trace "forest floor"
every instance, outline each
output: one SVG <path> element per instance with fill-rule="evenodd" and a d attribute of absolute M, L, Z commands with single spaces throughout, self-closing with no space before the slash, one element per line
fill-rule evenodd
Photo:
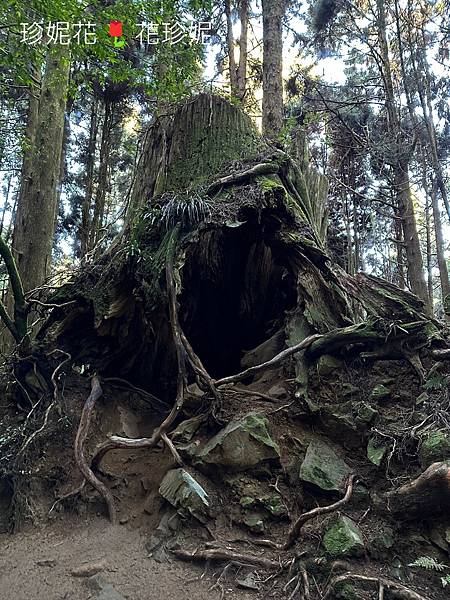
<path fill-rule="evenodd" d="M 146 537 L 142 532 L 125 525 L 112 527 L 104 517 L 88 516 L 71 518 L 66 515 L 63 521 L 54 522 L 43 528 L 38 529 L 32 528 L 15 535 L 4 534 L 0 536 L 0 599 L 6 600 L 160 600 L 171 598 L 183 600 L 220 598 L 220 592 L 209 590 L 215 582 L 212 569 L 202 577 L 204 568 L 178 562 L 162 564 L 149 557 L 145 547 Z M 225 597 L 245 600 L 257 597 L 243 591 L 234 589 Z"/>

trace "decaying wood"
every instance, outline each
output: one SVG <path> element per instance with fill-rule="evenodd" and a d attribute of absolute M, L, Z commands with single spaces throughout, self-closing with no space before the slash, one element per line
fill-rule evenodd
<path fill-rule="evenodd" d="M 87 481 L 99 492 L 106 502 L 111 523 L 115 525 L 116 519 L 116 510 L 114 500 L 110 491 L 95 475 L 88 464 L 85 455 L 85 444 L 96 402 L 103 394 L 98 376 L 94 376 L 91 381 L 91 392 L 88 397 L 83 408 L 80 421 L 75 440 L 75 460 L 79 469 Z"/>
<path fill-rule="evenodd" d="M 152 448 L 162 439 L 174 456 L 177 463 L 182 463 L 181 459 L 173 444 L 166 436 L 169 428 L 180 413 L 184 403 L 187 376 L 186 371 L 186 353 L 181 336 L 181 330 L 179 326 L 177 313 L 175 285 L 172 262 L 168 261 L 166 269 L 166 277 L 169 300 L 169 310 L 173 339 L 176 351 L 178 367 L 177 389 L 175 401 L 170 412 L 149 438 L 139 438 L 133 439 L 116 436 L 112 436 L 99 447 L 96 452 L 92 462 L 93 466 L 97 467 L 107 452 L 114 449 L 123 449 Z"/>
<path fill-rule="evenodd" d="M 244 553 L 238 553 L 231 550 L 219 548 L 213 548 L 209 549 L 197 549 L 193 551 L 189 551 L 181 549 L 172 550 L 173 554 L 179 558 L 184 560 L 197 561 L 207 560 L 220 561 L 235 561 L 249 564 L 266 569 L 275 570 L 279 570 L 285 566 L 283 564 L 267 558 Z"/>
<path fill-rule="evenodd" d="M 388 511 L 400 518 L 409 519 L 432 514 L 448 513 L 450 509 L 450 462 L 436 462 L 429 467 L 416 479 L 385 495 L 386 506 Z"/>

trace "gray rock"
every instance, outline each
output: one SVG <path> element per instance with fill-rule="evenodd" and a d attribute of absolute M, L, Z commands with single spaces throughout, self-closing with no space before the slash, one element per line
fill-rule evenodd
<path fill-rule="evenodd" d="M 244 471 L 270 460 L 279 459 L 280 453 L 278 445 L 271 437 L 268 430 L 268 421 L 266 417 L 256 412 L 251 412 L 241 419 L 232 422 L 204 445 L 197 453 L 197 462 L 208 464 L 220 465 L 235 471 Z"/>
<path fill-rule="evenodd" d="M 339 441 L 345 440 L 346 445 L 354 447 L 360 445 L 361 441 L 361 433 L 358 428 L 356 421 L 352 413 L 352 402 L 340 405 L 334 404 L 322 406 L 320 412 L 320 421 L 324 430 L 330 438 Z"/>
<path fill-rule="evenodd" d="M 208 495 L 204 488 L 183 468 L 177 468 L 169 471 L 165 476 L 159 488 L 159 493 L 176 508 L 182 508 L 203 523 L 207 521 L 210 515 L 209 511 L 210 503 Z"/>
<path fill-rule="evenodd" d="M 260 587 L 256 571 L 251 571 L 240 577 L 236 579 L 236 585 L 241 588 L 259 591 Z"/>
<path fill-rule="evenodd" d="M 343 488 L 346 479 L 351 472 L 350 468 L 343 459 L 336 454 L 333 449 L 323 442 L 318 440 L 313 440 L 308 447 L 305 458 L 302 463 L 300 469 L 300 480 L 314 484 L 321 489 L 329 491 L 339 491 Z"/>
<path fill-rule="evenodd" d="M 94 594 L 94 598 L 97 600 L 125 600 L 125 598 L 115 590 L 113 586 L 105 580 L 103 576 L 98 574 L 88 578 L 86 581 L 87 585 Z"/>
<path fill-rule="evenodd" d="M 286 387 L 284 386 L 280 383 L 278 383 L 270 388 L 268 391 L 268 395 L 274 398 L 280 399 L 284 399 L 287 398 L 288 394 Z"/>
<path fill-rule="evenodd" d="M 335 558 L 339 557 L 360 556 L 364 553 L 365 547 L 361 532 L 359 528 L 354 521 L 345 516 L 338 516 L 330 527 L 326 532 L 323 539 L 323 544 L 329 554 Z"/>

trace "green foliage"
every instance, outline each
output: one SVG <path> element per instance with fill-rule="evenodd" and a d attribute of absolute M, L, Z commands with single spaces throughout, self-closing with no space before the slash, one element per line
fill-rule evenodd
<path fill-rule="evenodd" d="M 430 571 L 435 571 L 441 573 L 450 568 L 446 565 L 438 562 L 433 557 L 427 556 L 422 556 L 417 558 L 414 562 L 409 564 L 409 566 L 423 568 Z M 450 585 L 450 572 L 440 578 L 442 585 L 444 588 L 448 585 Z"/>
<path fill-rule="evenodd" d="M 446 385 L 446 378 L 436 370 L 434 372 L 430 372 L 423 386 L 424 390 L 434 390 L 445 389 Z"/>
<path fill-rule="evenodd" d="M 186 191 L 181 193 L 173 195 L 168 202 L 165 203 L 161 211 L 161 216 L 167 230 L 173 229 L 176 225 L 180 224 L 183 228 L 187 228 L 206 219 L 210 215 L 211 209 L 211 205 L 209 200 L 202 196 L 196 191 Z"/>
<path fill-rule="evenodd" d="M 447 565 L 442 564 L 437 562 L 433 557 L 427 556 L 422 556 L 417 558 L 414 562 L 409 564 L 409 566 L 423 568 L 427 570 L 433 570 L 439 572 L 441 572 L 448 568 Z"/>

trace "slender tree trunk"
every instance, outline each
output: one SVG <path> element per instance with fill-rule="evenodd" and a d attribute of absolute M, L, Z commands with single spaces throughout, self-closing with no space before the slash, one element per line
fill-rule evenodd
<path fill-rule="evenodd" d="M 241 27 L 241 31 L 239 43 L 240 52 L 239 57 L 239 62 L 237 74 L 237 87 L 238 91 L 237 96 L 242 103 L 245 99 L 246 93 L 247 63 L 248 59 L 248 31 L 249 9 L 249 0 L 241 0 L 240 3 L 239 12 Z"/>
<path fill-rule="evenodd" d="M 262 0 L 263 24 L 263 89 L 262 112 L 262 126 L 263 134 L 270 138 L 277 138 L 283 126 L 283 87 L 282 70 L 283 66 L 282 55 L 283 46 L 282 29 L 282 23 L 285 10 L 285 0 Z"/>
<path fill-rule="evenodd" d="M 376 0 L 378 15 L 378 32 L 379 50 L 381 61 L 381 73 L 385 91 L 387 115 L 393 154 L 394 187 L 396 192 L 398 208 L 402 223 L 408 269 L 408 276 L 411 290 L 428 305 L 428 294 L 424 276 L 423 263 L 413 204 L 411 194 L 408 168 L 410 152 L 402 128 L 396 102 L 390 61 L 389 48 L 386 32 L 385 0 Z"/>
<path fill-rule="evenodd" d="M 92 102 L 89 131 L 89 137 L 87 149 L 87 155 L 85 169 L 85 178 L 84 182 L 85 190 L 85 194 L 81 209 L 81 222 L 78 231 L 78 237 L 80 248 L 80 258 L 83 258 L 87 252 L 89 247 L 90 223 L 90 212 L 93 194 L 93 185 L 96 149 L 98 129 L 98 101 L 95 97 Z"/>
<path fill-rule="evenodd" d="M 406 289 L 406 281 L 404 259 L 404 252 L 403 231 L 401 221 L 398 215 L 398 211 L 394 218 L 394 225 L 395 239 L 397 271 L 397 279 L 396 284 L 402 289 Z"/>
<path fill-rule="evenodd" d="M 26 291 L 39 286 L 49 273 L 51 263 L 52 249 L 55 230 L 55 218 L 57 207 L 57 187 L 59 183 L 61 154 L 64 128 L 64 118 L 70 63 L 69 49 L 64 46 L 55 46 L 48 51 L 45 71 L 42 83 L 38 112 L 33 105 L 29 127 L 36 132 L 29 138 L 33 140 L 31 150 L 24 161 L 24 175 L 17 210 L 13 242 L 18 269 Z"/>
<path fill-rule="evenodd" d="M 102 128 L 102 135 L 100 149 L 98 183 L 95 198 L 94 212 L 91 226 L 89 247 L 92 249 L 100 239 L 100 232 L 103 222 L 106 198 L 109 181 L 111 142 L 115 109 L 115 105 L 106 100 L 104 110 L 104 116 Z"/>
<path fill-rule="evenodd" d="M 434 121 L 431 99 L 431 82 L 429 65 L 426 54 L 426 40 L 423 25 L 420 32 L 421 36 L 421 42 L 411 48 L 411 53 L 420 101 L 429 139 L 432 163 L 435 174 L 437 184 L 449 219 L 450 219 L 450 206 L 441 163 L 439 159 L 437 142 L 436 129 Z M 418 60 L 421 67 L 421 73 L 419 75 L 414 55 L 418 55 Z"/>
<path fill-rule="evenodd" d="M 450 284 L 447 264 L 444 252 L 445 244 L 442 229 L 441 216 L 439 206 L 437 191 L 437 182 L 434 183 L 431 195 L 436 243 L 436 252 L 438 265 L 440 276 L 442 300 L 444 308 L 446 305 L 446 298 L 448 303 L 450 291 Z"/>
<path fill-rule="evenodd" d="M 238 77 L 235 58 L 235 54 L 233 30 L 233 26 L 231 14 L 231 0 L 225 0 L 225 12 L 227 24 L 227 45 L 229 65 L 230 77 L 231 96 L 234 98 L 238 98 Z"/>
<path fill-rule="evenodd" d="M 428 290 L 429 304 L 432 314 L 434 308 L 433 279 L 433 275 L 432 270 L 433 266 L 432 262 L 433 255 L 432 248 L 431 225 L 430 204 L 430 200 L 428 195 L 426 199 L 425 210 L 425 216 L 426 238 L 426 256 L 427 278 L 427 286 Z"/>

